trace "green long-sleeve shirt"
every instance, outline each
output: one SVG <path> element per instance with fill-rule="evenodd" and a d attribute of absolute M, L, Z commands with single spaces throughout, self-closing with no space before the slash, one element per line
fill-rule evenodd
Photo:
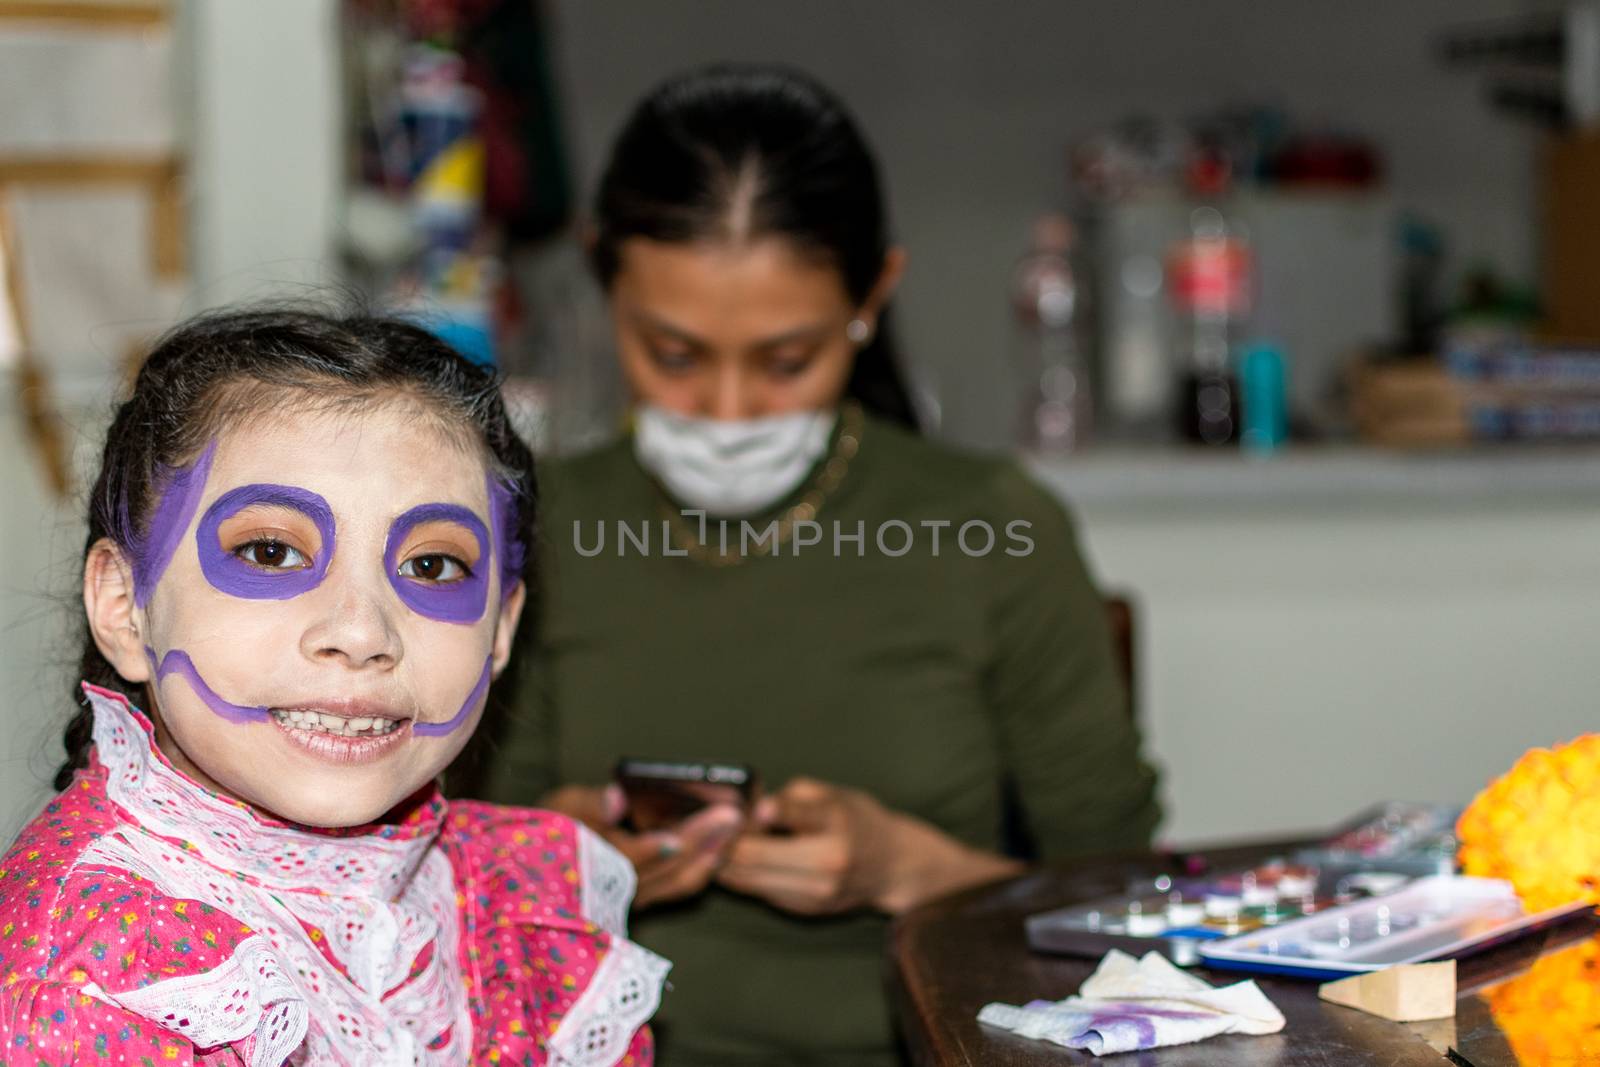
<path fill-rule="evenodd" d="M 967 456 L 869 418 L 845 475 L 817 511 L 821 543 L 798 546 L 817 531 L 796 532 L 774 553 L 726 567 L 662 551 L 667 499 L 635 462 L 629 440 L 542 468 L 542 612 L 539 648 L 486 786 L 493 798 L 530 805 L 557 783 L 602 784 L 621 755 L 750 763 L 770 789 L 800 774 L 855 787 L 976 847 L 1000 848 L 1003 780 L 1013 781 L 1027 829 L 1045 857 L 1141 845 L 1158 820 L 1153 771 L 1144 763 L 1112 658 L 1102 605 L 1085 572 L 1065 511 L 1011 462 Z M 633 916 L 633 937 L 673 961 L 672 986 L 656 1022 L 664 1065 L 894 1063 L 881 963 L 886 920 L 874 913 L 805 920 L 715 887 L 695 899 Z M 696 522 L 680 518 L 676 547 Z M 636 546 L 648 529 L 648 554 Z"/>

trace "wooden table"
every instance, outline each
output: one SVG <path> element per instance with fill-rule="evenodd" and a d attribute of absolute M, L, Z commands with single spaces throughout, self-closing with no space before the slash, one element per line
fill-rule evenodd
<path fill-rule="evenodd" d="M 1257 977 L 1258 984 L 1287 1017 L 1284 1031 L 1268 1036 L 1223 1036 L 1195 1044 L 1128 1054 L 1101 1062 L 1081 1052 L 1023 1038 L 976 1023 L 977 1012 L 988 1002 L 1020 1003 L 1071 996 L 1098 961 L 1031 953 L 1025 942 L 1023 920 L 1030 914 L 1125 890 L 1131 879 L 1178 872 L 1172 858 L 1140 854 L 1045 870 L 951 897 L 916 910 L 895 922 L 890 941 L 890 984 L 907 1046 L 918 1067 L 1048 1067 L 1097 1062 L 1139 1067 L 1257 1067 L 1359 1067 L 1363 1065 L 1439 1067 L 1443 1059 L 1470 1067 L 1522 1067 L 1475 990 L 1521 971 L 1544 950 L 1600 932 L 1600 922 L 1590 916 L 1463 961 L 1458 972 L 1459 1004 L 1455 1020 L 1402 1025 L 1318 1000 L 1314 982 Z M 1245 867 L 1291 848 L 1295 843 L 1277 842 L 1206 851 L 1213 870 Z M 1236 982 L 1244 975 L 1195 971 L 1212 983 Z"/>

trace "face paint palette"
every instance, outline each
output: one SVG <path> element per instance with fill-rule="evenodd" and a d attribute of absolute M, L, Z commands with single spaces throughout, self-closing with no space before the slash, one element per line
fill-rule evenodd
<path fill-rule="evenodd" d="M 1583 913 L 1589 906 L 1579 902 L 1537 913 L 1526 912 L 1509 883 L 1492 879 L 1447 875 L 1417 879 L 1398 891 L 1338 906 L 1316 915 L 1239 936 L 1202 944 L 1198 950 L 1205 967 L 1277 974 L 1323 980 L 1380 970 L 1395 965 L 1461 957 Z"/>
<path fill-rule="evenodd" d="M 1296 852 L 1296 860 L 1337 876 L 1375 870 L 1420 876 L 1447 874 L 1453 872 L 1457 842 L 1453 831 L 1461 810 L 1457 807 L 1388 802 L 1361 815 L 1316 848 Z"/>
<path fill-rule="evenodd" d="M 1206 944 L 1278 927 L 1361 899 L 1395 891 L 1419 875 L 1453 871 L 1455 808 L 1395 803 L 1374 808 L 1339 829 L 1317 848 L 1304 850 L 1251 868 L 1202 877 L 1162 876 L 1130 885 L 1128 892 L 1029 917 L 1026 924 L 1028 942 L 1035 951 L 1097 957 L 1114 947 L 1138 955 L 1154 950 L 1183 966 L 1199 963 Z"/>
<path fill-rule="evenodd" d="M 1033 916 L 1027 920 L 1028 942 L 1037 951 L 1098 957 L 1113 947 L 1138 955 L 1154 950 L 1183 966 L 1198 963 L 1201 944 L 1278 924 L 1332 907 L 1340 899 L 1319 882 L 1319 873 L 1312 868 L 1278 859 L 1254 868 L 1207 878 L 1161 877 L 1129 887 L 1131 892 Z M 1352 899 L 1359 890 L 1341 886 L 1342 899 Z"/>

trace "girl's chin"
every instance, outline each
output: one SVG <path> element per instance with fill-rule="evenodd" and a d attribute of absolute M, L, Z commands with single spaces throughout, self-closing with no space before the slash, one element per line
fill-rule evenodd
<path fill-rule="evenodd" d="M 386 794 L 369 798 L 343 793 L 330 796 L 325 789 L 292 790 L 288 795 L 273 795 L 251 803 L 261 813 L 276 820 L 315 829 L 341 829 L 363 826 L 383 821 L 385 816 L 404 800 L 404 796 L 393 797 Z"/>

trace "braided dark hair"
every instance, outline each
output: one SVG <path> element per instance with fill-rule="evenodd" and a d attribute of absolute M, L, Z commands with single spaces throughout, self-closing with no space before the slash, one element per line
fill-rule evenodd
<path fill-rule="evenodd" d="M 213 312 L 179 325 L 157 343 L 137 375 L 131 394 L 117 409 L 106 436 L 100 470 L 89 500 L 85 556 L 101 539 L 109 539 L 131 555 L 155 504 L 153 490 L 162 469 L 185 465 L 224 427 L 283 408 L 287 393 L 295 410 L 356 409 L 398 393 L 445 428 L 481 443 L 501 480 L 514 492 L 516 533 L 523 547 L 534 545 L 537 494 L 531 453 L 510 425 L 496 378 L 458 355 L 453 349 L 416 325 L 360 312 L 337 315 L 307 308 L 274 306 Z M 122 678 L 98 649 L 85 623 L 80 678 L 144 704 L 143 688 Z M 67 759 L 55 776 L 54 787 L 65 790 L 76 770 L 86 766 L 92 731 L 91 710 L 81 706 L 64 731 Z M 532 551 L 522 562 L 522 578 L 531 595 Z M 496 687 L 491 692 L 491 711 L 497 703 Z"/>

